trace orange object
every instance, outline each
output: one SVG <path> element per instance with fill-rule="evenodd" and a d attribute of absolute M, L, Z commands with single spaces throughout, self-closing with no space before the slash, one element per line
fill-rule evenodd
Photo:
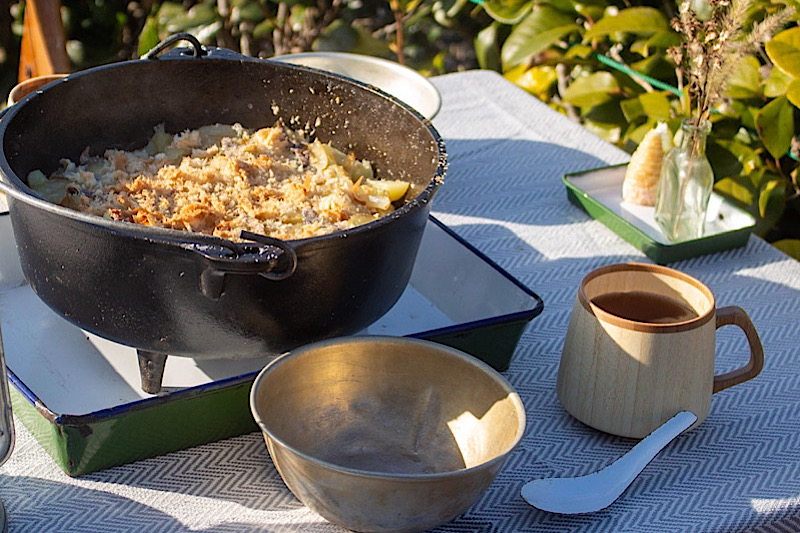
<path fill-rule="evenodd" d="M 25 10 L 23 32 L 21 43 L 18 77 L 19 82 L 35 77 L 53 74 L 70 72 L 70 63 L 66 51 L 66 40 L 60 12 L 62 3 L 58 0 L 27 0 Z"/>

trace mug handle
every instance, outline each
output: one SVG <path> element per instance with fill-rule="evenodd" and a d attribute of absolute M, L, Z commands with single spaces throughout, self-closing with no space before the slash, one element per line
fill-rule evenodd
<path fill-rule="evenodd" d="M 750 347 L 750 359 L 746 365 L 738 369 L 719 375 L 714 376 L 713 387 L 713 394 L 720 391 L 753 378 L 759 374 L 763 367 L 764 361 L 764 354 L 761 342 L 754 325 L 745 311 L 736 305 L 717 309 L 716 314 L 716 329 L 728 325 L 736 325 L 744 331 Z"/>

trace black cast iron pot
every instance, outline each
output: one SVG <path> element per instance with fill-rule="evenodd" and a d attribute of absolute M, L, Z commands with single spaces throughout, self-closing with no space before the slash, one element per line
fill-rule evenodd
<path fill-rule="evenodd" d="M 47 305 L 84 330 L 139 350 L 144 390 L 158 392 L 166 354 L 202 358 L 247 357 L 281 352 L 318 339 L 356 333 L 386 313 L 400 297 L 408 282 L 434 195 L 445 174 L 446 158 L 443 142 L 433 127 L 416 112 L 377 89 L 316 70 L 244 57 L 222 49 L 204 49 L 194 40 L 194 48 L 174 50 L 164 55 L 99 67 L 69 75 L 11 107 L 0 122 L 0 189 L 6 193 L 22 269 L 33 290 Z M 143 147 L 157 123 L 174 132 L 214 123 L 240 123 L 248 129 L 273 125 L 276 119 L 310 130 L 317 138 L 372 162 L 379 177 L 412 181 L 421 193 L 389 216 L 359 227 L 319 237 L 285 242 L 250 234 L 253 242 L 237 243 L 219 238 L 107 220 L 73 211 L 45 201 L 26 186 L 25 178 L 34 168 L 50 174 L 64 157 L 76 160 L 87 145 L 94 154 L 110 147 L 129 149 Z"/>

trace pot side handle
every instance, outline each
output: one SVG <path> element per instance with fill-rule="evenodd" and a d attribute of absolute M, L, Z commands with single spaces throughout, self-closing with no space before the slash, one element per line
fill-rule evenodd
<path fill-rule="evenodd" d="M 273 281 L 280 281 L 288 278 L 295 272 L 297 264 L 297 255 L 294 249 L 286 242 L 254 233 L 243 231 L 241 236 L 255 242 L 233 243 L 231 247 L 196 243 L 184 243 L 180 246 L 201 255 L 205 265 L 200 277 L 200 289 L 203 295 L 213 300 L 218 300 L 224 291 L 225 277 L 230 274 L 247 275 L 257 275 Z"/>

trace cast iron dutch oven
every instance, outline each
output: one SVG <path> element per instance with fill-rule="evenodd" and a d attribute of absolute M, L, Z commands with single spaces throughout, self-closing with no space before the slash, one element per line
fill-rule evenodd
<path fill-rule="evenodd" d="M 139 349 L 140 357 L 164 354 L 202 358 L 248 357 L 281 352 L 315 340 L 358 332 L 387 312 L 399 298 L 408 282 L 435 193 L 445 174 L 446 154 L 442 140 L 431 124 L 409 107 L 373 87 L 308 68 L 244 57 L 228 50 L 203 47 L 189 35 L 176 36 L 194 44 L 159 56 L 163 46 L 139 60 L 106 65 L 69 75 L 12 106 L 0 122 L 0 187 L 7 197 L 22 269 L 33 290 L 45 303 L 78 326 L 107 339 Z M 359 227 L 323 236 L 285 242 L 250 234 L 246 244 L 192 233 L 140 226 L 79 213 L 44 201 L 26 185 L 26 175 L 35 168 L 50 174 L 65 156 L 75 161 L 86 147 L 95 154 L 109 147 L 129 149 L 142 147 L 160 122 L 172 133 L 213 123 L 239 123 L 248 128 L 271 126 L 278 118 L 297 127 L 304 127 L 321 140 L 372 162 L 379 177 L 412 181 L 420 194 L 390 215 Z"/>

